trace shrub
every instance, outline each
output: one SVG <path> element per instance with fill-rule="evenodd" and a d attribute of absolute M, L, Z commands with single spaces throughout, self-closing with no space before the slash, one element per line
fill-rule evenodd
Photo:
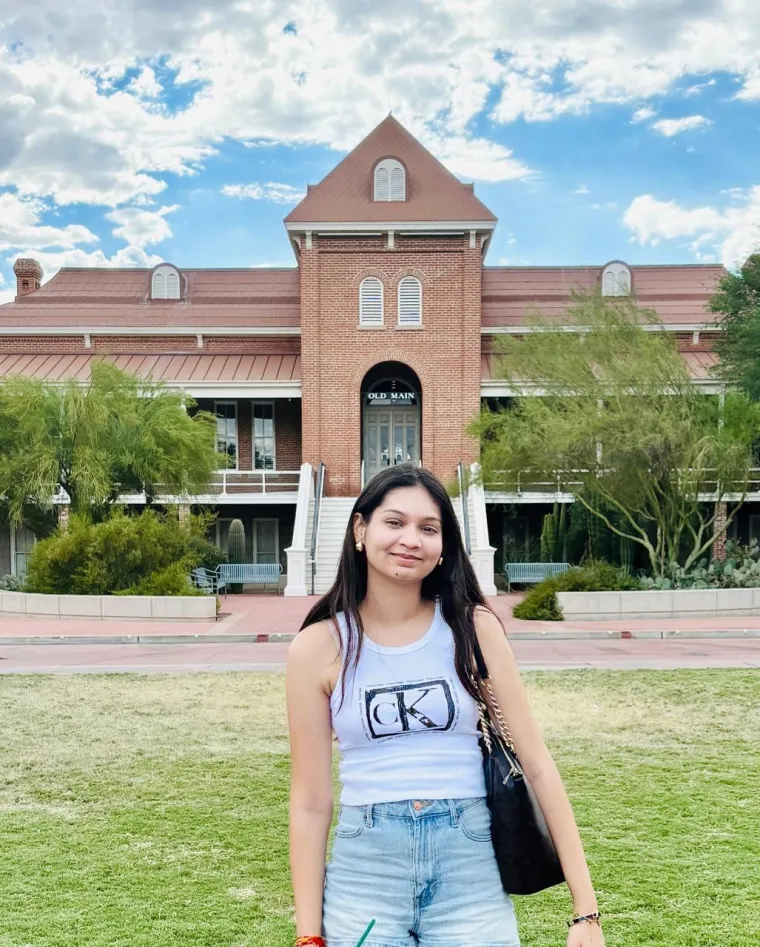
<path fill-rule="evenodd" d="M 725 542 L 726 560 L 713 559 L 709 564 L 707 558 L 700 560 L 691 570 L 686 570 L 677 563 L 670 563 L 663 576 L 647 577 L 643 580 L 645 587 L 660 590 L 674 589 L 741 588 L 751 588 L 760 587 L 760 543 L 753 537 L 749 545 L 743 546 L 730 539 Z"/>
<path fill-rule="evenodd" d="M 0 591 L 23 591 L 24 585 L 24 579 L 18 576 L 8 574 L 0 576 Z"/>
<path fill-rule="evenodd" d="M 626 571 L 601 560 L 592 560 L 582 566 L 574 567 L 561 574 L 549 578 L 535 586 L 513 610 L 513 615 L 517 618 L 525 620 L 540 620 L 559 621 L 564 619 L 555 594 L 561 591 L 610 591 L 639 590 L 644 587 L 641 581 L 628 575 Z"/>
<path fill-rule="evenodd" d="M 210 515 L 191 517 L 187 525 L 180 525 L 176 510 L 161 514 L 149 508 L 139 515 L 129 515 L 121 508 L 115 508 L 106 520 L 95 524 L 83 516 L 72 515 L 68 528 L 38 542 L 30 555 L 25 587 L 28 591 L 54 594 L 194 594 L 186 578 L 191 570 L 211 558 L 204 532 L 208 527 Z"/>

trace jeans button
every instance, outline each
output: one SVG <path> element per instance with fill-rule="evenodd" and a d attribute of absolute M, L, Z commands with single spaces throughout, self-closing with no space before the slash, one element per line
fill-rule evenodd
<path fill-rule="evenodd" d="M 423 803 L 419 801 L 415 801 L 413 804 L 414 809 L 418 811 L 422 809 L 423 807 Z"/>

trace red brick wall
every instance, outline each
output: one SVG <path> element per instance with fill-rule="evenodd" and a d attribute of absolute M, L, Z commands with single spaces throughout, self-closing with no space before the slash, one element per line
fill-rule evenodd
<path fill-rule="evenodd" d="M 300 352 L 300 339 L 296 336 L 251 336 L 247 337 L 203 336 L 204 348 L 198 349 L 196 335 L 178 336 L 92 336 L 90 349 L 86 347 L 83 336 L 36 336 L 0 336 L 0 354 L 135 354 L 144 353 L 191 354 L 271 354 L 294 355 Z"/>
<path fill-rule="evenodd" d="M 480 248 L 469 249 L 469 235 L 453 238 L 397 238 L 395 250 L 386 248 L 386 239 L 313 238 L 313 248 L 301 250 L 303 429 L 303 458 L 313 464 L 323 460 L 327 467 L 327 492 L 334 495 L 357 495 L 360 491 L 361 459 L 361 382 L 367 371 L 380 361 L 396 360 L 407 364 L 420 378 L 422 389 L 422 462 L 445 480 L 452 480 L 458 462 L 477 459 L 476 446 L 463 434 L 467 421 L 478 411 L 480 402 L 480 310 L 482 265 Z M 384 285 L 385 323 L 382 329 L 358 328 L 358 296 L 360 280 L 369 275 L 379 276 Z M 397 285 L 405 274 L 421 279 L 423 294 L 423 329 L 397 329 Z"/>
<path fill-rule="evenodd" d="M 238 399 L 237 404 L 237 429 L 238 451 L 238 469 L 243 470 L 253 470 L 252 447 L 252 402 L 248 399 Z"/>
<path fill-rule="evenodd" d="M 298 470 L 302 464 L 301 455 L 302 436 L 301 427 L 301 400 L 295 399 L 283 399 L 275 401 L 276 467 L 281 470 Z"/>

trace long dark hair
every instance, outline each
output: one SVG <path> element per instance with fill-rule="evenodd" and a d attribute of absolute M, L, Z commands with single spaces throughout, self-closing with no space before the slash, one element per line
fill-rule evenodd
<path fill-rule="evenodd" d="M 480 699 L 480 694 L 471 680 L 474 658 L 475 633 L 473 610 L 479 604 L 491 610 L 480 588 L 465 548 L 452 502 L 442 482 L 427 469 L 407 463 L 385 469 L 372 478 L 354 504 L 347 527 L 335 582 L 331 588 L 313 607 L 304 620 L 300 630 L 321 621 L 330 621 L 337 627 L 337 613 L 344 612 L 348 635 L 345 658 L 341 674 L 341 707 L 345 696 L 346 675 L 352 661 L 354 670 L 358 664 L 364 633 L 359 607 L 367 595 L 367 555 L 355 549 L 354 520 L 358 512 L 367 522 L 390 491 L 398 488 L 420 486 L 425 488 L 439 508 L 442 524 L 443 565 L 437 567 L 422 580 L 421 599 L 432 601 L 440 600 L 442 615 L 452 629 L 455 645 L 455 668 L 463 685 L 473 698 Z"/>

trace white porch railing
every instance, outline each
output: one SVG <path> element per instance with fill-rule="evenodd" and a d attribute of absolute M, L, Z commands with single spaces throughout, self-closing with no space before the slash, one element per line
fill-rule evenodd
<path fill-rule="evenodd" d="M 289 492 L 298 492 L 301 470 L 261 470 L 245 471 L 224 469 L 216 472 L 210 485 L 211 491 L 217 491 L 222 494 L 248 492 L 272 493 Z"/>

